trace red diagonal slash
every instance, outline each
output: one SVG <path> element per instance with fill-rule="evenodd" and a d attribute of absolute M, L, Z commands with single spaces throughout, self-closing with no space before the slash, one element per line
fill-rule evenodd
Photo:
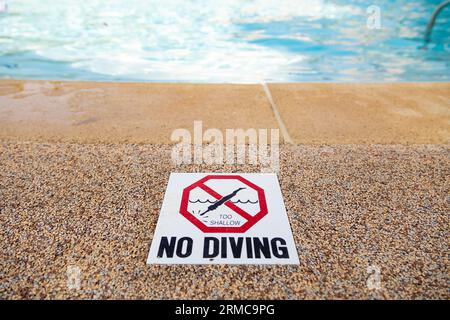
<path fill-rule="evenodd" d="M 249 220 L 253 218 L 253 217 L 243 210 L 237 206 L 229 200 L 224 203 L 224 205 L 225 205 L 232 210 L 247 220 Z M 198 186 L 213 197 L 219 200 L 224 197 L 203 183 L 199 183 Z"/>

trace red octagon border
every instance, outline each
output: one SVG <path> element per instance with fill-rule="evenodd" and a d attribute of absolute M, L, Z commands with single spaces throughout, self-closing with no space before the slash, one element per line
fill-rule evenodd
<path fill-rule="evenodd" d="M 182 198 L 179 212 L 186 218 L 203 232 L 206 233 L 243 233 L 247 231 L 267 214 L 268 210 L 264 190 L 246 179 L 238 175 L 207 175 L 183 190 Z M 190 191 L 198 186 L 211 179 L 236 179 L 247 185 L 257 191 L 260 207 L 260 211 L 240 227 L 236 228 L 230 227 L 208 227 L 202 223 L 190 213 L 188 211 L 188 200 Z"/>

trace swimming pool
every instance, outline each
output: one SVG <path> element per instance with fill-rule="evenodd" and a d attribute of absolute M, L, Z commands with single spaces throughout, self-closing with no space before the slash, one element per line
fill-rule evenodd
<path fill-rule="evenodd" d="M 450 8 L 444 9 L 438 18 L 429 45 L 423 49 L 423 39 L 426 25 L 433 11 L 441 1 L 410 0 L 334 1 L 308 0 L 304 1 L 284 0 L 175 0 L 155 1 L 133 0 L 88 1 L 70 0 L 0 0 L 8 3 L 8 11 L 0 14 L 0 78 L 123 81 L 208 82 L 231 82 L 242 83 L 266 81 L 271 82 L 317 82 L 450 81 Z M 379 7 L 381 20 L 377 19 L 376 10 L 371 5 Z"/>

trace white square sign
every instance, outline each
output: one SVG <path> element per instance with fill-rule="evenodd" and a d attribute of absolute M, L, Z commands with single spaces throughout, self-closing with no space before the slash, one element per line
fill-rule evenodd
<path fill-rule="evenodd" d="M 300 264 L 297 253 L 276 174 L 249 173 L 245 174 L 226 173 L 222 174 L 202 173 L 171 173 L 160 214 L 147 260 L 147 264 Z"/>

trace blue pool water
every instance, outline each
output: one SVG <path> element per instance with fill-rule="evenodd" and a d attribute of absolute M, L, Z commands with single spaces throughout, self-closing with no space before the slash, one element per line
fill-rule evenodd
<path fill-rule="evenodd" d="M 423 41 L 426 25 L 433 11 L 441 1 L 409 0 L 334 1 L 318 0 L 174 0 L 156 1 L 134 0 L 0 0 L 0 4 L 8 3 L 8 11 L 0 14 L 0 78 L 129 81 L 237 82 L 242 83 L 265 81 L 288 82 L 321 81 L 344 82 L 415 81 L 450 81 L 450 7 L 443 10 L 437 20 L 430 43 L 424 49 Z M 368 8 L 373 4 L 380 9 L 380 21 L 373 9 Z M 380 28 L 373 28 L 379 20 Z"/>

